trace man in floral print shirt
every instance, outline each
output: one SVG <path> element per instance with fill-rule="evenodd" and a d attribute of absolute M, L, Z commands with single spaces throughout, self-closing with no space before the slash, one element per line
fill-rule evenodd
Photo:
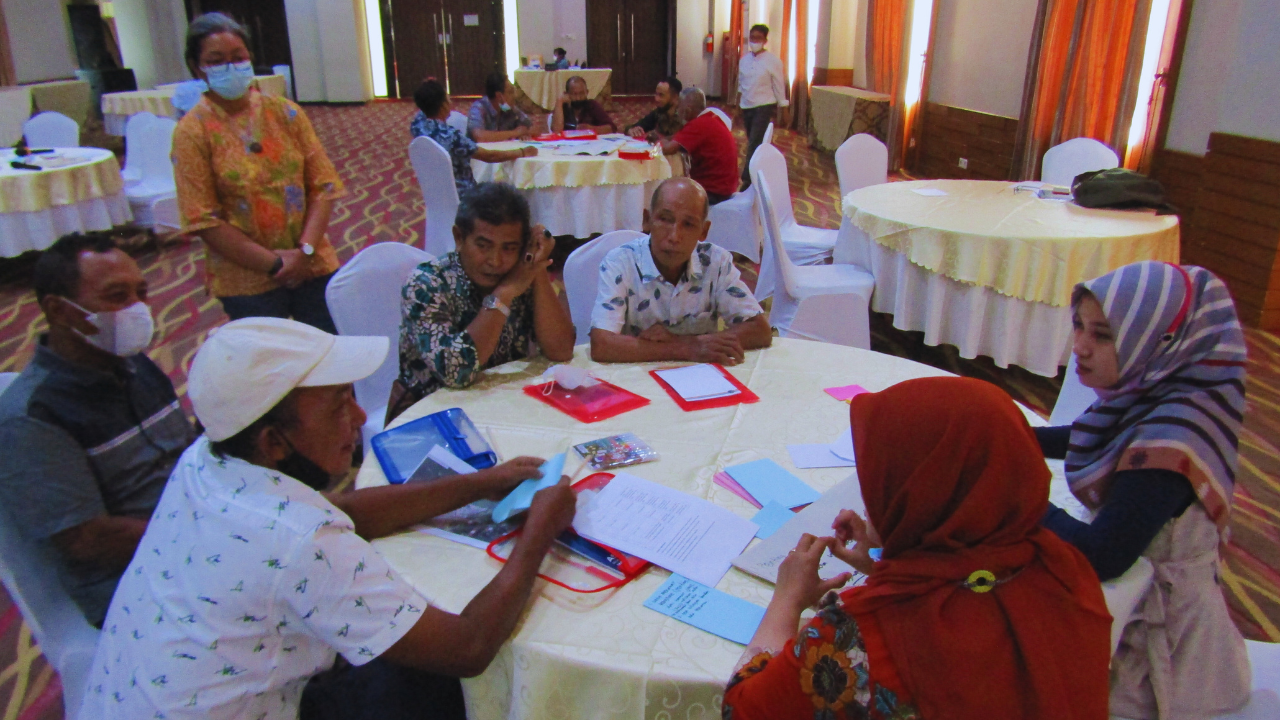
<path fill-rule="evenodd" d="M 598 294 L 592 313 L 591 348 L 593 360 L 608 362 L 685 361 L 733 364 L 742 362 L 745 351 L 769 346 L 773 335 L 763 311 L 741 279 L 729 251 L 705 241 L 709 230 L 707 194 L 698 183 L 685 177 L 665 181 L 656 190 L 643 218 L 649 235 L 611 250 L 601 265 Z"/>
<path fill-rule="evenodd" d="M 379 487 L 332 495 L 321 494 L 333 475 L 347 471 L 366 416 L 354 402 L 351 383 L 376 370 L 390 345 L 381 337 L 337 337 L 291 320 L 251 317 L 217 329 L 193 359 L 188 393 L 205 432 L 180 458 L 109 609 L 79 716 L 89 718 L 298 718 L 305 684 L 343 655 L 353 674 L 383 662 L 455 677 L 481 673 L 513 629 L 528 600 L 539 565 L 551 541 L 573 520 L 574 500 L 566 480 L 536 495 L 515 555 L 459 616 L 442 612 L 391 568 L 368 541 L 484 497 L 499 495 L 538 472 L 539 458 L 520 458 L 491 469 L 425 484 Z M 351 682 L 349 687 L 370 693 L 356 709 L 379 708 L 379 717 L 423 717 L 421 704 L 412 716 L 385 711 L 411 705 L 384 682 Z M 454 713 L 426 717 L 460 717 L 460 697 L 454 680 Z M 326 709 L 325 717 L 355 717 Z"/>

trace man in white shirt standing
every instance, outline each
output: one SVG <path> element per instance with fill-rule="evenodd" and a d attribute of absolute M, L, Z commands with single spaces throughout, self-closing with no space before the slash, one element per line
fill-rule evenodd
<path fill-rule="evenodd" d="M 778 109 L 788 107 L 787 86 L 781 61 L 777 56 L 765 50 L 769 29 L 766 25 L 758 24 L 750 27 L 748 51 L 740 61 L 738 78 L 739 86 L 739 105 L 743 113 L 744 124 L 748 137 L 747 161 L 743 164 L 741 190 L 750 186 L 749 163 L 754 152 L 762 142 L 768 125 L 773 119 Z M 785 124 L 785 120 L 780 116 L 779 121 Z"/>

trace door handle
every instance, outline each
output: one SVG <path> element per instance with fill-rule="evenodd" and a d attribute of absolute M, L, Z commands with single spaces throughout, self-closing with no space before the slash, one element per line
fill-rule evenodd
<path fill-rule="evenodd" d="M 432 13 L 433 28 L 437 37 L 437 44 L 442 45 L 444 41 L 444 37 L 440 30 L 436 15 Z"/>
<path fill-rule="evenodd" d="M 625 53 L 623 49 L 621 34 L 621 15 L 620 13 L 616 16 L 617 24 L 617 39 L 618 55 L 619 59 L 625 59 Z"/>
<path fill-rule="evenodd" d="M 452 14 L 449 14 L 446 35 L 446 43 L 451 46 L 452 44 Z"/>
<path fill-rule="evenodd" d="M 634 34 L 635 29 L 634 20 L 634 13 L 632 13 L 630 17 L 630 48 L 632 59 L 635 55 L 634 42 Z"/>

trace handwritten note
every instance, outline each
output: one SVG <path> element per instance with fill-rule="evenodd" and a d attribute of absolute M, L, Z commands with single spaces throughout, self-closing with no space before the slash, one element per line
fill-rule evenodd
<path fill-rule="evenodd" d="M 680 576 L 672 575 L 643 605 L 648 608 L 669 616 L 705 631 L 744 645 L 749 643 L 765 614 L 764 608 Z"/>

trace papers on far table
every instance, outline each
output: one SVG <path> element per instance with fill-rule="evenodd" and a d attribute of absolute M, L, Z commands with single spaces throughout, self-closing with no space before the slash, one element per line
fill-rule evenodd
<path fill-rule="evenodd" d="M 593 541 L 638 557 L 713 588 L 728 570 L 730 563 L 755 536 L 757 525 L 707 501 L 625 473 L 619 473 L 599 493 L 578 508 L 573 527 L 578 534 Z"/>
<path fill-rule="evenodd" d="M 600 156 L 607 155 L 619 149 L 626 143 L 626 139 L 598 139 L 590 142 L 565 142 L 558 145 L 551 153 L 555 155 L 591 155 Z"/>
<path fill-rule="evenodd" d="M 916 194 L 929 197 L 937 197 L 948 196 L 947 192 L 940 189 L 932 188 L 922 188 L 911 190 Z"/>
<path fill-rule="evenodd" d="M 684 401 L 691 402 L 736 395 L 742 392 L 712 366 L 706 363 L 673 369 L 656 371 L 657 375 L 671 387 Z"/>
<path fill-rule="evenodd" d="M 798 513 L 772 534 L 734 560 L 733 565 L 748 573 L 772 583 L 777 583 L 778 567 L 789 551 L 794 549 L 804 532 L 820 537 L 833 535 L 831 526 L 841 509 L 852 509 L 865 516 L 865 508 L 856 476 L 850 476 L 826 492 L 816 501 Z M 819 577 L 829 579 L 843 572 L 852 572 L 855 585 L 866 577 L 833 556 L 828 549 L 823 555 L 819 565 Z"/>

